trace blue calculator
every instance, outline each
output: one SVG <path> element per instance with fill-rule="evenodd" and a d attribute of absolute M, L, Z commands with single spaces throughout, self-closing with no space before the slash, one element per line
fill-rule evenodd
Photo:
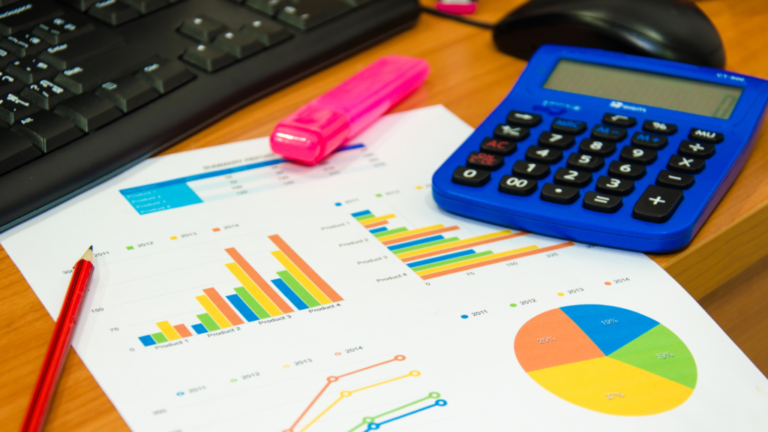
<path fill-rule="evenodd" d="M 647 252 L 668 252 L 688 245 L 742 169 L 761 128 L 768 99 L 768 81 L 720 70 L 594 49 L 547 45 L 538 50 L 505 100 L 494 111 L 433 175 L 433 192 L 436 203 L 447 211 L 492 223 L 583 242 Z"/>

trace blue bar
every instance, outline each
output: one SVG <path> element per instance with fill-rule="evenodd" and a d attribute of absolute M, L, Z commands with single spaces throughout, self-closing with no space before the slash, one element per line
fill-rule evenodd
<path fill-rule="evenodd" d="M 278 289 L 297 309 L 302 310 L 309 308 L 287 285 L 282 279 L 276 279 L 271 281 Z"/>
<path fill-rule="evenodd" d="M 357 213 L 352 213 L 351 216 L 356 218 L 362 216 L 367 215 L 372 213 L 368 210 L 364 210 L 366 211 L 355 212 Z"/>
<path fill-rule="evenodd" d="M 150 335 L 147 335 L 139 337 L 139 339 L 145 347 L 149 346 L 156 345 L 156 343 L 153 338 Z"/>
<path fill-rule="evenodd" d="M 255 313 L 249 308 L 237 294 L 226 296 L 229 301 L 240 313 L 245 319 L 249 322 L 257 321 L 259 319 Z"/>
<path fill-rule="evenodd" d="M 208 330 L 201 324 L 193 324 L 192 327 L 198 335 L 200 335 L 208 332 Z"/>
<path fill-rule="evenodd" d="M 442 261 L 476 253 L 475 251 L 470 249 L 465 251 L 457 252 L 452 254 L 444 255 L 433 258 L 428 259 L 407 264 L 411 268 L 413 268 Z"/>
<path fill-rule="evenodd" d="M 378 227 L 380 228 L 376 228 L 369 230 L 369 232 L 374 233 L 382 232 L 388 230 L 388 228 L 386 227 Z"/>
<path fill-rule="evenodd" d="M 399 244 L 387 247 L 388 249 L 394 251 L 400 249 L 409 247 L 421 244 L 444 239 L 443 235 L 434 236 Z"/>

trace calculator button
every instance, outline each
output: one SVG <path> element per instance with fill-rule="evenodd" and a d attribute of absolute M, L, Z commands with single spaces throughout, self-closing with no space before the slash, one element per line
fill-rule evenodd
<path fill-rule="evenodd" d="M 556 185 L 548 183 L 543 186 L 540 197 L 542 200 L 559 204 L 570 204 L 576 201 L 580 195 L 579 189 L 572 187 Z"/>
<path fill-rule="evenodd" d="M 502 156 L 487 153 L 475 152 L 471 152 L 467 160 L 468 167 L 486 169 L 492 171 L 499 169 L 504 164 L 504 160 Z"/>
<path fill-rule="evenodd" d="M 592 176 L 590 172 L 572 170 L 565 168 L 559 168 L 556 172 L 554 178 L 555 183 L 562 185 L 580 188 L 585 188 L 592 180 Z"/>
<path fill-rule="evenodd" d="M 592 172 L 599 170 L 604 165 L 604 161 L 603 157 L 582 154 L 572 153 L 569 157 L 567 161 L 567 167 L 574 168 Z"/>
<path fill-rule="evenodd" d="M 533 162 L 537 162 L 549 164 L 553 164 L 559 162 L 562 157 L 562 151 L 555 149 L 550 149 L 538 146 L 530 146 L 526 152 L 526 159 Z"/>
<path fill-rule="evenodd" d="M 634 181 L 631 180 L 614 178 L 606 176 L 602 176 L 598 178 L 596 185 L 596 190 L 599 192 L 613 194 L 622 196 L 626 196 L 634 191 Z"/>
<path fill-rule="evenodd" d="M 505 156 L 509 156 L 516 151 L 517 146 L 515 142 L 491 138 L 484 138 L 482 142 L 480 147 L 483 152 Z"/>
<path fill-rule="evenodd" d="M 636 119 L 634 118 L 616 114 L 606 113 L 603 117 L 602 121 L 604 124 L 622 127 L 628 128 L 636 125 Z"/>
<path fill-rule="evenodd" d="M 667 169 L 690 174 L 694 174 L 702 172 L 705 167 L 705 161 L 702 159 L 698 159 L 686 156 L 672 155 L 669 160 L 667 167 Z"/>
<path fill-rule="evenodd" d="M 635 146 L 658 150 L 664 148 L 668 143 L 668 138 L 664 136 L 659 136 L 640 132 L 636 132 L 633 136 L 631 144 Z"/>
<path fill-rule="evenodd" d="M 542 118 L 541 115 L 517 111 L 511 111 L 507 118 L 507 123 L 513 125 L 530 127 L 534 127 L 541 123 Z"/>
<path fill-rule="evenodd" d="M 530 196 L 537 188 L 537 181 L 532 179 L 527 179 L 506 175 L 501 180 L 499 186 L 499 191 L 508 194 L 520 196 Z"/>
<path fill-rule="evenodd" d="M 669 172 L 671 171 L 662 170 L 659 174 L 656 180 L 656 185 L 678 189 L 688 189 L 695 183 L 695 177 L 691 175 Z"/>
<path fill-rule="evenodd" d="M 654 121 L 650 120 L 646 120 L 643 124 L 643 131 L 650 132 L 667 135 L 671 135 L 677 132 L 677 126 L 673 124 L 669 123 Z"/>
<path fill-rule="evenodd" d="M 657 151 L 648 149 L 643 149 L 636 147 L 629 146 L 625 146 L 622 150 L 620 154 L 620 158 L 622 161 L 639 163 L 639 164 L 648 165 L 652 164 L 657 158 Z"/>
<path fill-rule="evenodd" d="M 592 130 L 591 134 L 592 138 L 600 140 L 613 141 L 620 141 L 626 138 L 627 134 L 626 129 L 607 126 L 601 125 L 596 125 Z"/>
<path fill-rule="evenodd" d="M 490 171 L 463 167 L 457 167 L 453 174 L 452 181 L 458 184 L 475 187 L 479 187 L 487 184 L 490 179 L 491 175 Z"/>
<path fill-rule="evenodd" d="M 636 180 L 642 178 L 645 174 L 645 166 L 643 165 L 618 161 L 612 161 L 607 172 L 612 176 L 623 178 L 631 180 Z"/>
<path fill-rule="evenodd" d="M 698 141 L 717 144 L 724 140 L 724 134 L 716 132 L 709 131 L 696 128 L 692 128 L 689 134 L 689 139 Z"/>
<path fill-rule="evenodd" d="M 534 179 L 542 179 L 548 176 L 550 172 L 550 166 L 546 164 L 529 162 L 522 160 L 518 160 L 513 166 L 512 175 Z"/>
<path fill-rule="evenodd" d="M 576 135 L 583 133 L 586 130 L 587 126 L 585 122 L 560 118 L 556 118 L 553 122 L 551 126 L 551 131 L 558 133 L 564 133 Z"/>
<path fill-rule="evenodd" d="M 622 207 L 622 198 L 608 195 L 603 195 L 593 192 L 587 192 L 583 201 L 583 207 L 590 210 L 606 213 L 614 213 Z"/>
<path fill-rule="evenodd" d="M 584 139 L 581 143 L 579 147 L 579 152 L 599 156 L 610 156 L 615 151 L 616 145 L 614 142 L 608 141 L 602 141 L 590 139 Z"/>
<path fill-rule="evenodd" d="M 571 147 L 574 143 L 574 138 L 572 135 L 564 134 L 559 134 L 551 132 L 545 131 L 541 133 L 538 141 L 539 145 L 559 149 L 567 149 Z"/>
<path fill-rule="evenodd" d="M 716 147 L 710 144 L 704 144 L 692 141 L 683 140 L 678 150 L 678 154 L 685 156 L 692 156 L 700 158 L 707 159 L 714 155 Z"/>
<path fill-rule="evenodd" d="M 529 129 L 525 127 L 517 126 L 512 126 L 504 124 L 499 124 L 494 131 L 494 137 L 500 139 L 504 139 L 514 141 L 520 141 L 528 137 L 529 133 Z"/>
<path fill-rule="evenodd" d="M 660 223 L 665 222 L 671 217 L 679 205 L 683 198 L 683 191 L 650 185 L 639 199 L 634 208 L 633 215 L 634 218 L 650 222 Z"/>

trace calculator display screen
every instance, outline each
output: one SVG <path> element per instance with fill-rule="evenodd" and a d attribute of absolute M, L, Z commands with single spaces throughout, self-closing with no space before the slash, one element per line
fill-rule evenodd
<path fill-rule="evenodd" d="M 723 119 L 729 118 L 742 92 L 742 88 L 704 82 L 658 74 L 578 62 L 562 59 L 557 65 L 545 83 L 544 88 L 650 106 Z"/>

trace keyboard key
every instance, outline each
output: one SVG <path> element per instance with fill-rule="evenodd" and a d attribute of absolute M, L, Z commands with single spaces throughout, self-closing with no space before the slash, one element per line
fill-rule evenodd
<path fill-rule="evenodd" d="M 140 12 L 128 5 L 117 1 L 118 0 L 106 0 L 96 3 L 88 10 L 88 14 L 103 22 L 112 26 L 118 26 L 137 18 L 141 15 Z"/>
<path fill-rule="evenodd" d="M 572 170 L 565 168 L 559 168 L 555 173 L 554 182 L 561 185 L 570 186 L 580 188 L 586 187 L 592 180 L 592 176 L 590 172 Z"/>
<path fill-rule="evenodd" d="M 25 59 L 18 60 L 9 65 L 6 70 L 8 74 L 17 78 L 22 82 L 28 84 L 32 84 L 41 80 L 52 78 L 56 75 L 58 71 L 48 64 L 42 61 L 30 58 L 23 58 Z"/>
<path fill-rule="evenodd" d="M 567 166 L 571 168 L 592 172 L 598 171 L 602 167 L 604 163 L 604 159 L 602 157 L 575 153 L 572 153 L 569 157 L 567 161 Z"/>
<path fill-rule="evenodd" d="M 248 33 L 242 32 L 227 32 L 217 36 L 214 41 L 214 45 L 224 50 L 238 59 L 242 59 L 263 50 L 265 47 L 256 37 Z"/>
<path fill-rule="evenodd" d="M 125 3 L 132 7 L 138 11 L 143 15 L 148 14 L 162 8 L 170 4 L 170 0 L 119 0 Z"/>
<path fill-rule="evenodd" d="M 201 15 L 193 18 L 184 20 L 179 28 L 179 32 L 199 42 L 212 42 L 217 35 L 228 31 L 226 26 L 222 23 L 206 15 Z"/>
<path fill-rule="evenodd" d="M 18 57 L 35 56 L 49 46 L 47 43 L 40 38 L 29 33 L 23 33 L 6 37 L 0 41 L 0 47 L 12 53 Z"/>
<path fill-rule="evenodd" d="M 8 129 L 0 129 L 0 176 L 42 155 L 42 153 L 28 140 L 12 132 Z"/>
<path fill-rule="evenodd" d="M 477 168 L 494 171 L 500 168 L 504 163 L 504 158 L 501 156 L 487 153 L 471 152 L 467 160 L 467 165 L 473 168 Z"/>
<path fill-rule="evenodd" d="M 666 135 L 671 135 L 677 132 L 677 126 L 673 124 L 669 123 L 654 121 L 650 120 L 646 120 L 643 124 L 643 131 Z"/>
<path fill-rule="evenodd" d="M 183 60 L 200 68 L 208 72 L 214 72 L 235 62 L 235 57 L 220 49 L 211 45 L 200 44 L 199 46 L 187 48 L 182 57 Z"/>
<path fill-rule="evenodd" d="M 567 149 L 571 147 L 574 143 L 574 137 L 571 135 L 563 134 L 559 134 L 547 131 L 541 133 L 538 141 L 539 145 L 559 149 Z"/>
<path fill-rule="evenodd" d="M 535 179 L 544 179 L 550 174 L 550 166 L 546 164 L 536 163 L 519 160 L 518 159 L 513 166 L 512 172 L 514 176 Z"/>
<path fill-rule="evenodd" d="M 0 120 L 11 126 L 20 119 L 28 116 L 38 111 L 40 109 L 31 102 L 18 96 L 13 93 L 9 93 L 4 98 L 0 100 Z"/>
<path fill-rule="evenodd" d="M 6 73 L 0 72 L 0 95 L 4 95 L 8 93 L 16 92 L 20 90 L 24 87 L 25 83 L 18 79 Z"/>
<path fill-rule="evenodd" d="M 668 138 L 665 136 L 652 135 L 647 133 L 640 132 L 636 132 L 633 136 L 631 143 L 634 146 L 657 150 L 663 149 L 668 143 Z"/>
<path fill-rule="evenodd" d="M 282 26 L 274 22 L 263 20 L 257 20 L 243 25 L 240 30 L 245 33 L 255 36 L 259 42 L 268 47 L 288 39 L 294 35 L 291 33 Z"/>
<path fill-rule="evenodd" d="M 117 108 L 125 114 L 159 97 L 159 93 L 153 89 L 144 81 L 132 76 L 126 76 L 104 83 L 94 93 L 109 101 Z"/>
<path fill-rule="evenodd" d="M 683 140 L 680 145 L 678 150 L 678 154 L 685 156 L 691 156 L 700 158 L 707 159 L 711 157 L 715 154 L 716 146 L 709 144 L 704 144 L 692 141 L 687 140 Z"/>
<path fill-rule="evenodd" d="M 663 223 L 670 219 L 673 214 L 683 200 L 683 192 L 679 190 L 665 188 L 653 185 L 650 185 L 639 199 L 634 208 L 632 216 L 637 219 L 657 223 Z"/>
<path fill-rule="evenodd" d="M 18 2 L 0 9 L 0 34 L 7 36 L 22 31 L 31 29 L 39 23 L 60 15 L 63 13 L 53 2 L 48 2 L 37 0 Z"/>
<path fill-rule="evenodd" d="M 580 192 L 578 188 L 558 185 L 548 183 L 543 186 L 540 197 L 542 200 L 559 204 L 571 204 L 579 198 Z"/>
<path fill-rule="evenodd" d="M 684 156 L 676 155 L 672 155 L 669 160 L 667 168 L 671 170 L 691 174 L 701 173 L 705 167 L 705 160 Z"/>
<path fill-rule="evenodd" d="M 109 81 L 138 70 L 142 64 L 146 64 L 152 55 L 144 47 L 133 45 L 126 45 L 94 58 L 59 73 L 54 80 L 55 83 L 77 94 L 93 90 L 105 82 Z"/>
<path fill-rule="evenodd" d="M 112 103 L 94 94 L 86 93 L 61 102 L 53 112 L 67 119 L 73 123 L 79 128 L 85 132 L 90 132 L 122 116 L 119 110 L 114 107 Z"/>
<path fill-rule="evenodd" d="M 627 134 L 626 129 L 607 126 L 601 125 L 596 125 L 592 130 L 591 134 L 592 138 L 600 140 L 611 141 L 620 141 L 626 138 Z"/>
<path fill-rule="evenodd" d="M 245 3 L 248 6 L 254 9 L 265 13 L 271 16 L 275 16 L 287 4 L 287 0 L 246 0 Z"/>
<path fill-rule="evenodd" d="M 724 134 L 718 132 L 714 132 L 696 128 L 692 128 L 689 134 L 689 139 L 701 142 L 704 142 L 716 144 L 722 142 L 724 139 Z"/>
<path fill-rule="evenodd" d="M 55 150 L 82 136 L 83 132 L 78 129 L 70 122 L 56 115 L 46 111 L 40 111 L 28 117 L 23 118 L 16 123 L 12 128 L 13 131 L 27 138 L 40 150 L 45 153 Z"/>
<path fill-rule="evenodd" d="M 0 50 L 0 69 L 4 69 L 7 65 L 18 59 L 18 57 L 5 50 L 1 49 Z"/>
<path fill-rule="evenodd" d="M 516 111 L 511 111 L 508 115 L 507 119 L 507 123 L 511 125 L 523 126 L 528 127 L 534 127 L 541 123 L 542 118 L 541 115 L 531 113 Z"/>
<path fill-rule="evenodd" d="M 48 80 L 42 80 L 37 83 L 33 84 L 22 90 L 21 96 L 31 101 L 38 107 L 48 111 L 52 110 L 61 102 L 74 96 L 74 94 Z"/>
<path fill-rule="evenodd" d="M 278 19 L 302 30 L 307 30 L 334 18 L 352 9 L 341 0 L 287 0 L 277 15 Z"/>
<path fill-rule="evenodd" d="M 499 186 L 499 191 L 503 193 L 519 196 L 530 196 L 537 188 L 537 181 L 532 179 L 518 178 L 513 176 L 505 175 L 501 180 Z"/>
<path fill-rule="evenodd" d="M 577 135 L 582 133 L 586 130 L 587 126 L 585 122 L 579 121 L 560 118 L 556 118 L 553 122 L 551 126 L 551 131 L 558 133 L 564 133 L 568 134 Z"/>
<path fill-rule="evenodd" d="M 481 144 L 480 148 L 483 152 L 487 153 L 496 154 L 503 156 L 508 156 L 512 154 L 516 151 L 517 145 L 515 142 L 508 141 L 491 138 L 484 138 Z"/>
<path fill-rule="evenodd" d="M 512 126 L 504 124 L 499 124 L 494 131 L 494 137 L 500 139 L 504 139 L 514 141 L 519 141 L 523 140 L 529 136 L 529 129 L 525 127 L 519 126 Z"/>
<path fill-rule="evenodd" d="M 457 167 L 453 174 L 452 179 L 453 182 L 459 184 L 474 187 L 479 187 L 487 184 L 490 179 L 491 175 L 490 171 L 464 167 Z"/>
<path fill-rule="evenodd" d="M 636 125 L 636 119 L 632 117 L 610 113 L 606 113 L 603 117 L 602 122 L 608 125 L 617 126 L 627 128 L 632 127 Z"/>
<path fill-rule="evenodd" d="M 609 141 L 601 141 L 590 139 L 584 139 L 581 143 L 579 147 L 579 152 L 599 156 L 606 157 L 613 154 L 616 148 L 616 143 Z"/>
<path fill-rule="evenodd" d="M 614 161 L 609 166 L 608 172 L 611 176 L 623 178 L 631 180 L 637 180 L 641 178 L 645 175 L 646 169 L 644 165 Z"/>
<path fill-rule="evenodd" d="M 622 196 L 626 196 L 635 190 L 634 181 L 625 179 L 621 179 L 605 176 L 600 176 L 596 183 L 596 190 L 599 192 Z"/>
<path fill-rule="evenodd" d="M 656 185 L 678 189 L 689 189 L 695 182 L 695 177 L 691 175 L 669 172 L 671 171 L 662 170 L 659 174 L 656 180 Z"/>
<path fill-rule="evenodd" d="M 622 198 L 608 195 L 603 195 L 593 192 L 587 192 L 583 201 L 583 207 L 586 209 L 606 213 L 616 213 L 622 206 Z"/>
<path fill-rule="evenodd" d="M 51 64 L 60 70 L 69 69 L 89 59 L 109 51 L 124 43 L 124 39 L 116 33 L 106 30 L 98 29 L 79 38 L 62 43 L 49 47 L 39 55 L 40 59 Z"/>
<path fill-rule="evenodd" d="M 81 36 L 95 28 L 94 24 L 83 16 L 76 14 L 65 14 L 65 15 L 44 21 L 33 28 L 32 34 L 39 37 L 51 45 L 57 45 Z"/>
<path fill-rule="evenodd" d="M 144 66 L 136 75 L 136 77 L 143 80 L 161 94 L 165 94 L 194 79 L 195 75 L 191 72 L 181 63 L 175 60 L 161 59 Z"/>
<path fill-rule="evenodd" d="M 625 146 L 622 150 L 620 154 L 620 158 L 622 161 L 631 162 L 637 163 L 645 165 L 649 165 L 653 163 L 657 158 L 657 153 L 655 150 L 645 149 L 629 146 Z"/>
<path fill-rule="evenodd" d="M 82 12 L 86 11 L 93 5 L 100 0 L 59 0 L 59 2 L 63 3 Z"/>
<path fill-rule="evenodd" d="M 543 148 L 545 147 L 534 146 L 530 146 L 526 152 L 526 159 L 532 162 L 537 162 L 549 164 L 553 164 L 559 162 L 562 157 L 562 150 Z"/>

